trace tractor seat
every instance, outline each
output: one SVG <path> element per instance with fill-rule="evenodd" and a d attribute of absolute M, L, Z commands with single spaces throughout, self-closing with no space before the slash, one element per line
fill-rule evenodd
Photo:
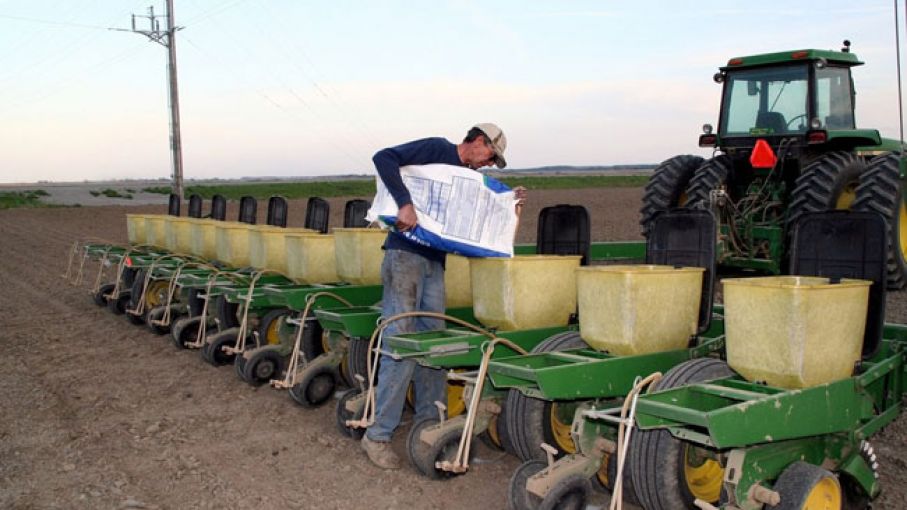
<path fill-rule="evenodd" d="M 758 113 L 756 120 L 756 128 L 768 129 L 772 133 L 778 134 L 779 133 L 783 133 L 787 131 L 787 123 L 783 115 L 778 112 L 767 111 Z"/>

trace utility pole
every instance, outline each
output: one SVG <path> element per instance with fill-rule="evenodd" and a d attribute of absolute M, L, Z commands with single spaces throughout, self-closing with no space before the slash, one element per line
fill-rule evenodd
<path fill-rule="evenodd" d="M 184 195 L 179 106 L 175 41 L 175 32 L 181 28 L 174 25 L 173 10 L 173 0 L 166 0 L 166 30 L 161 31 L 158 19 L 162 16 L 155 16 L 153 6 L 149 7 L 148 15 L 132 15 L 132 32 L 139 33 L 160 44 L 168 49 L 168 71 L 170 118 L 170 141 L 172 157 L 173 179 L 173 189 L 182 202 Z M 149 30 L 136 30 L 136 17 L 149 19 Z"/>

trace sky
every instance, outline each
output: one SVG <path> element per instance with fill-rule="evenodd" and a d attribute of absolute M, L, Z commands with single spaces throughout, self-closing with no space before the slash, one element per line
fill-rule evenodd
<path fill-rule="evenodd" d="M 894 1 L 613 1 L 435 1 L 175 0 L 176 43 L 185 179 L 255 176 L 307 176 L 374 173 L 370 157 L 381 148 L 433 135 L 459 142 L 473 123 L 497 122 L 508 137 L 507 160 L 512 169 L 554 165 L 607 165 L 657 163 L 679 153 L 710 154 L 696 145 L 703 123 L 717 124 L 720 89 L 711 76 L 733 56 L 806 48 L 839 49 L 846 38 L 865 65 L 855 68 L 857 125 L 878 128 L 884 136 L 899 137 Z M 108 28 L 131 28 L 131 14 L 164 13 L 164 0 L 0 0 L 0 183 L 165 178 L 171 176 L 166 49 L 138 34 Z M 907 1 L 898 3 L 902 41 Z M 147 28 L 147 20 L 138 19 L 138 29 Z"/>

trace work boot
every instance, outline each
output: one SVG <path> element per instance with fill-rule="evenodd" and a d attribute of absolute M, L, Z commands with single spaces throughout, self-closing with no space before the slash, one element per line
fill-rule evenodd
<path fill-rule="evenodd" d="M 361 443 L 362 449 L 366 452 L 370 460 L 377 466 L 383 469 L 399 469 L 401 465 L 400 459 L 392 449 L 389 442 L 379 442 L 370 440 L 366 434 L 362 436 Z"/>

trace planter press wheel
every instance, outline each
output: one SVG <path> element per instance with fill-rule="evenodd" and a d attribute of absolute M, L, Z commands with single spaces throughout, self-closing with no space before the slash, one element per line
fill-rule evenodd
<path fill-rule="evenodd" d="M 153 321 L 162 319 L 166 310 L 166 305 L 159 305 L 149 310 L 145 315 L 146 326 L 156 335 L 163 335 L 170 332 L 172 326 L 168 325 L 167 326 L 154 324 Z M 172 318 L 171 323 L 172 325 Z"/>
<path fill-rule="evenodd" d="M 767 506 L 772 510 L 817 510 L 838 509 L 842 508 L 843 499 L 841 486 L 837 478 L 833 473 L 814 465 L 799 461 L 790 465 L 783 471 L 774 484 L 773 488 L 781 497 L 781 503 L 776 506 Z"/>
<path fill-rule="evenodd" d="M 360 394 L 359 388 L 351 388 L 343 393 L 336 403 L 335 412 L 335 421 L 338 429 L 342 435 L 358 440 L 361 439 L 365 432 L 365 429 L 359 428 L 351 428 L 346 425 L 346 420 L 361 419 L 364 409 L 361 409 L 354 413 L 346 409 L 346 403 Z"/>
<path fill-rule="evenodd" d="M 214 366 L 222 366 L 234 362 L 236 354 L 228 354 L 221 349 L 226 346 L 232 347 L 236 345 L 238 330 L 233 329 L 219 332 L 207 338 L 206 344 L 201 351 L 203 359 Z"/>
<path fill-rule="evenodd" d="M 506 423 L 508 427 L 508 435 L 517 456 L 523 460 L 537 459 L 542 460 L 546 458 L 546 453 L 539 446 L 545 442 L 558 450 L 558 457 L 576 451 L 570 433 L 573 417 L 578 402 L 554 402 L 524 396 L 519 390 L 510 389 L 504 405 Z M 550 337 L 537 345 L 531 352 L 535 353 L 563 351 L 587 346 L 577 331 L 568 331 Z"/>
<path fill-rule="evenodd" d="M 286 364 L 286 358 L 274 349 L 265 348 L 263 349 L 256 349 L 249 358 L 238 354 L 235 362 L 237 367 L 242 366 L 242 373 L 241 378 L 246 382 L 254 386 L 259 386 L 279 377 L 281 372 Z M 241 357 L 243 361 L 242 364 L 238 363 Z"/>
<path fill-rule="evenodd" d="M 541 503 L 541 499 L 527 491 L 526 485 L 529 478 L 542 471 L 547 467 L 547 462 L 542 460 L 533 459 L 525 462 L 519 466 L 512 476 L 509 483 L 508 498 L 508 507 L 513 510 L 536 510 Z"/>
<path fill-rule="evenodd" d="M 92 295 L 93 301 L 97 306 L 102 307 L 107 305 L 108 300 L 105 295 L 111 293 L 115 287 L 115 283 L 109 283 L 101 286 L 98 291 Z"/>
<path fill-rule="evenodd" d="M 419 473 L 433 480 L 447 480 L 458 475 L 457 473 L 442 470 L 435 467 L 436 462 L 443 461 L 453 461 L 456 456 L 463 431 L 463 427 L 459 426 L 448 430 L 441 435 L 435 443 L 428 444 L 420 439 L 422 431 L 438 423 L 438 418 L 426 418 L 413 425 L 407 437 L 407 450 L 411 463 Z"/>
<path fill-rule="evenodd" d="M 116 315 L 126 315 L 129 320 L 135 324 L 139 324 L 143 323 L 143 317 L 137 317 L 139 322 L 135 322 L 135 316 L 126 313 L 126 309 L 130 302 L 131 298 L 131 293 L 127 291 L 128 292 L 121 292 L 117 299 L 107 299 L 107 306 L 110 311 Z"/>
<path fill-rule="evenodd" d="M 182 349 L 186 349 L 188 344 L 194 342 L 197 337 L 201 319 L 203 319 L 199 316 L 183 316 L 174 321 L 172 325 L 170 337 L 175 347 Z"/>
<path fill-rule="evenodd" d="M 723 481 L 724 470 L 720 462 L 711 451 L 675 438 L 669 431 L 662 429 L 636 431 L 630 444 L 627 460 L 631 472 L 632 488 L 642 507 L 648 510 L 680 510 L 694 507 L 694 500 L 699 499 L 715 505 L 719 502 Z M 730 376 L 732 372 L 724 361 L 712 358 L 699 358 L 682 363 L 669 370 L 652 390 L 662 390 Z"/>
<path fill-rule="evenodd" d="M 328 402 L 333 395 L 337 387 L 337 375 L 334 367 L 320 365 L 309 367 L 303 371 L 301 380 L 290 388 L 291 397 L 304 408 L 314 408 L 319 407 Z"/>

